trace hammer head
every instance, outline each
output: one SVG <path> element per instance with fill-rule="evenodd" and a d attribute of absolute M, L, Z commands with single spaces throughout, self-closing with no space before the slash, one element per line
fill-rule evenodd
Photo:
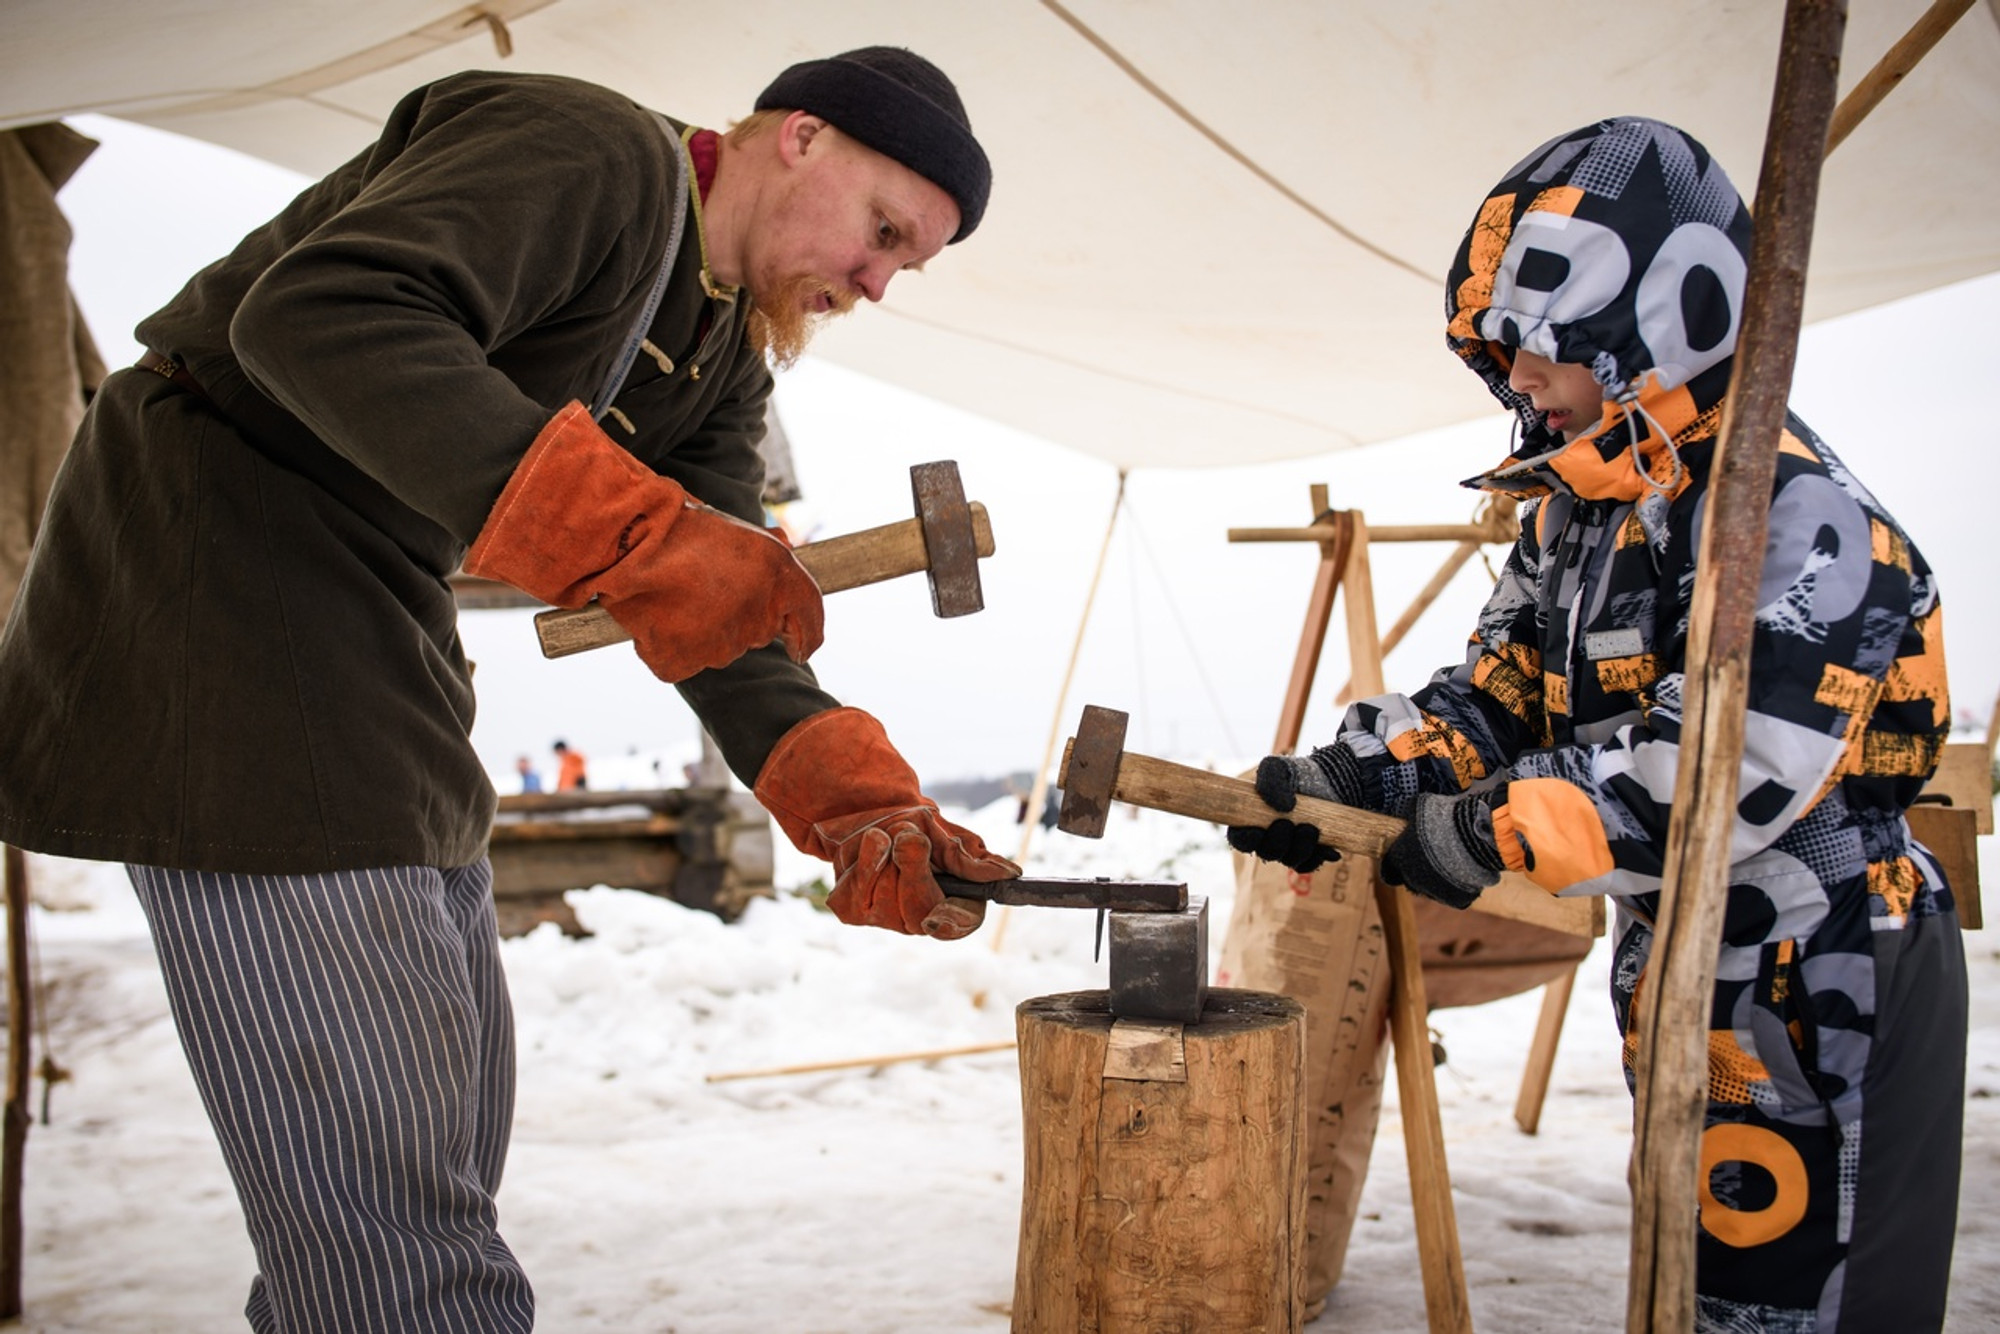
<path fill-rule="evenodd" d="M 1129 717 L 1128 713 L 1092 705 L 1085 707 L 1077 733 L 1072 740 L 1060 778 L 1064 796 L 1056 826 L 1064 832 L 1098 839 L 1104 834 L 1123 751 Z"/>
<path fill-rule="evenodd" d="M 972 514 L 955 461 L 939 461 L 911 467 L 913 497 L 929 560 L 928 576 L 935 615 L 953 617 L 979 612 L 984 606 L 978 564 L 979 553 Z"/>

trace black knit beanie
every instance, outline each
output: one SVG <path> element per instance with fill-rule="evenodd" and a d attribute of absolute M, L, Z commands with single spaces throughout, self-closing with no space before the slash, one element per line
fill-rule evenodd
<path fill-rule="evenodd" d="M 957 204 L 962 218 L 951 244 L 969 235 L 983 216 L 992 177 L 988 159 L 973 135 L 962 103 L 950 79 L 932 63 L 904 48 L 872 45 L 829 58 L 791 65 L 756 98 L 755 109 L 801 110 L 820 117 L 868 147 L 908 167 L 947 192 Z"/>

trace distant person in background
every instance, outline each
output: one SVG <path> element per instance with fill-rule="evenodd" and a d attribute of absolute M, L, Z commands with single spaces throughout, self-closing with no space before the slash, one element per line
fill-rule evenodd
<path fill-rule="evenodd" d="M 1471 485 L 1524 498 L 1519 538 L 1473 632 L 1467 657 L 1416 692 L 1356 702 L 1330 745 L 1261 761 L 1256 786 L 1270 806 L 1289 812 L 1301 793 L 1407 820 L 1379 867 L 1387 882 L 1461 910 L 1511 870 L 1553 896 L 1609 895 L 1618 912 L 1610 994 L 1630 1080 L 1641 1056 L 1633 1011 L 1649 973 L 1680 754 L 1691 608 L 1751 249 L 1752 217 L 1719 163 L 1678 128 L 1623 117 L 1555 137 L 1523 158 L 1484 199 L 1447 278 L 1448 345 L 1519 420 L 1520 448 Z M 1751 648 L 1737 805 L 1709 836 L 1732 849 L 1710 1022 L 1696 1261 L 1697 1331 L 1937 1331 L 1944 1319 L 1960 1177 L 1969 988 L 1955 901 L 1937 859 L 1914 838 L 1904 814 L 1935 770 L 1950 724 L 1939 591 L 1917 546 L 1824 441 L 1789 413 L 1779 442 Z M 1228 833 L 1235 848 L 1309 872 L 1328 856 L 1311 825 L 1281 820 Z"/>
<path fill-rule="evenodd" d="M 528 756 L 522 755 L 517 758 L 516 769 L 520 784 L 519 791 L 524 794 L 540 793 L 543 789 L 541 778 Z"/>
<path fill-rule="evenodd" d="M 570 747 L 561 739 L 553 743 L 552 749 L 557 759 L 558 769 L 555 786 L 557 792 L 586 790 L 587 786 L 587 757 Z"/>
<path fill-rule="evenodd" d="M 256 1331 L 527 1331 L 535 1320 L 530 1282 L 500 1231 L 496 1196 L 512 1128 L 516 1051 L 486 854 L 497 796 L 470 738 L 476 703 L 449 576 L 460 569 L 567 608 L 595 601 L 630 633 L 640 660 L 689 704 L 726 759 L 798 848 L 833 864 L 831 909 L 844 922 L 952 940 L 980 925 L 983 902 L 943 898 L 933 870 L 985 882 L 1019 873 L 939 812 L 875 718 L 825 692 L 806 663 L 824 634 L 820 591 L 782 539 L 764 530 L 762 439 L 775 367 L 794 363 L 825 318 L 871 301 L 980 225 L 992 174 L 951 79 L 907 49 L 873 45 L 785 68 L 726 131 L 675 122 L 615 91 L 575 79 L 488 71 L 453 73 L 401 98 L 372 142 L 253 231 L 138 327 L 142 361 L 104 380 L 65 457 L 0 647 L 0 841 L 30 850 L 127 864 L 159 955 L 176 1026 L 242 1206 L 257 1265 L 244 1313 Z"/>

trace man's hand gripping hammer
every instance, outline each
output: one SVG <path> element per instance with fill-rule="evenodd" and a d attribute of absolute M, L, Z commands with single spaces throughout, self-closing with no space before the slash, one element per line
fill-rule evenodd
<path fill-rule="evenodd" d="M 922 571 L 928 574 L 934 611 L 938 617 L 960 617 L 984 608 L 978 560 L 993 553 L 995 546 L 985 506 L 966 501 L 956 462 L 940 461 L 911 467 L 915 518 L 799 546 L 792 553 L 825 595 Z M 577 609 L 544 611 L 534 618 L 544 657 L 557 658 L 630 640 L 631 636 L 609 613 L 594 604 Z"/>

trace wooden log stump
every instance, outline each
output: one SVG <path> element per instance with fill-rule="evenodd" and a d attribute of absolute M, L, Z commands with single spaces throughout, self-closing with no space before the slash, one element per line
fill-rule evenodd
<path fill-rule="evenodd" d="M 1304 1007 L 1291 998 L 1255 991 L 1211 989 L 1198 1026 L 1113 1020 L 1105 990 L 1032 998 L 1017 1008 L 1025 1145 L 1023 1204 L 1012 1325 L 1020 1334 L 1278 1334 L 1303 1328 L 1304 1194 Z"/>

